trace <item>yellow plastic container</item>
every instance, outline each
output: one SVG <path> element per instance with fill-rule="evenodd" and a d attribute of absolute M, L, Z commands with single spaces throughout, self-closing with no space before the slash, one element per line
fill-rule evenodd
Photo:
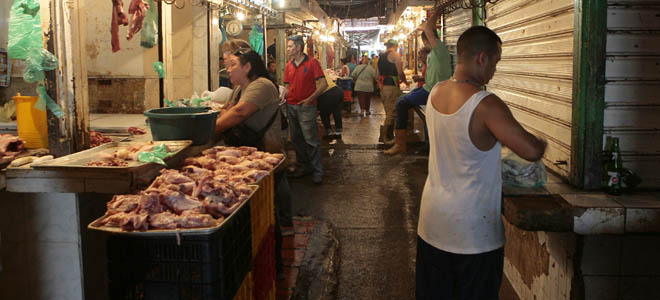
<path fill-rule="evenodd" d="M 48 148 L 48 141 L 47 118 L 46 111 L 42 111 L 34 108 L 34 104 L 38 101 L 38 97 L 23 96 L 19 93 L 12 98 L 16 104 L 16 109 L 18 128 L 18 135 L 25 143 L 25 148 Z"/>

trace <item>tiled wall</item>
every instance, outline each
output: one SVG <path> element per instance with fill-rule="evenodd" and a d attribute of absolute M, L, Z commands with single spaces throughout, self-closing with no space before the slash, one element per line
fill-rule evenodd
<path fill-rule="evenodd" d="M 77 200 L 75 194 L 19 194 L 2 191 L 0 195 L 0 232 L 2 239 L 0 246 L 0 256 L 3 268 L 0 272 L 0 299 L 42 299 L 57 300 L 82 299 L 81 258 Z"/>
<path fill-rule="evenodd" d="M 504 219 L 505 225 L 507 242 L 505 249 L 504 273 L 518 295 L 522 299 L 550 299 L 554 300 L 571 299 L 571 294 L 574 270 L 573 257 L 575 253 L 576 237 L 574 233 L 556 233 L 536 231 L 527 231 L 519 229 L 509 223 Z"/>
<path fill-rule="evenodd" d="M 654 235 L 597 235 L 584 237 L 581 266 L 581 270 L 584 279 L 585 299 L 613 300 L 618 299 L 660 299 L 660 290 L 656 287 L 660 286 L 660 259 L 658 255 L 660 247 L 660 236 Z"/>

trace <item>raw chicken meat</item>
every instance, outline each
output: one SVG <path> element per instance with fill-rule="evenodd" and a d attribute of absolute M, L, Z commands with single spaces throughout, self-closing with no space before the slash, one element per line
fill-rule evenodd
<path fill-rule="evenodd" d="M 113 215 L 119 213 L 127 213 L 132 212 L 137 210 L 140 202 L 143 195 L 115 195 L 111 201 L 106 204 L 107 210 L 106 214 Z"/>
<path fill-rule="evenodd" d="M 112 138 L 105 136 L 101 133 L 97 131 L 90 131 L 90 147 L 96 147 L 103 144 L 107 143 L 112 142 Z"/>
<path fill-rule="evenodd" d="M 180 220 L 178 223 L 180 227 L 185 228 L 209 227 L 214 226 L 219 222 L 221 222 L 225 219 L 222 217 L 217 220 L 213 218 L 213 216 L 206 214 L 195 213 L 191 211 L 186 211 L 180 216 Z"/>
<path fill-rule="evenodd" d="M 123 231 L 144 230 L 148 230 L 148 224 L 147 220 L 149 215 L 147 214 L 139 214 L 135 212 L 126 213 L 122 212 L 123 213 L 119 213 L 105 217 L 101 222 L 102 225 L 113 227 L 120 227 Z"/>
<path fill-rule="evenodd" d="M 214 173 L 210 170 L 206 169 L 197 167 L 193 165 L 187 165 L 189 166 L 184 166 L 181 171 L 182 174 L 198 182 L 201 178 L 209 176 L 213 174 Z"/>
<path fill-rule="evenodd" d="M 192 210 L 196 212 L 201 213 L 203 208 L 202 203 L 179 191 L 164 190 L 160 192 L 160 202 L 175 213 L 180 214 L 184 211 L 188 210 Z"/>
<path fill-rule="evenodd" d="M 178 227 L 179 222 L 180 218 L 179 216 L 168 211 L 164 212 L 150 215 L 149 218 L 149 223 L 151 227 L 165 229 L 174 229 Z"/>
<path fill-rule="evenodd" d="M 0 158 L 7 157 L 14 157 L 24 150 L 24 142 L 19 137 L 8 134 L 0 134 Z"/>
<path fill-rule="evenodd" d="M 259 151 L 251 147 L 240 147 L 236 148 L 220 146 L 203 151 L 201 156 L 186 159 L 180 171 L 170 169 L 161 171 L 161 175 L 157 177 L 147 189 L 138 195 L 117 195 L 108 205 L 108 211 L 103 221 L 108 226 L 120 227 L 126 230 L 143 230 L 149 227 L 165 229 L 209 227 L 220 223 L 237 209 L 251 195 L 253 188 L 249 186 L 266 177 L 285 157 L 281 154 L 272 154 Z M 138 145 L 127 151 L 132 152 L 154 146 L 150 145 Z"/>

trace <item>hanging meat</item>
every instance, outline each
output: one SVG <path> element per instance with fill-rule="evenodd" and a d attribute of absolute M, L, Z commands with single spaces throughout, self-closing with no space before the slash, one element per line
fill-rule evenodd
<path fill-rule="evenodd" d="M 143 0 L 131 0 L 128 13 L 132 15 L 130 20 L 129 31 L 127 35 L 127 40 L 131 40 L 135 34 L 141 30 L 143 23 L 144 19 L 149 8 L 149 6 L 147 2 Z"/>
<path fill-rule="evenodd" d="M 123 4 L 122 0 L 112 0 L 113 4 L 112 16 L 111 27 L 111 37 L 112 53 L 116 52 L 120 50 L 119 31 L 119 26 L 121 25 L 125 26 L 129 24 L 129 21 L 123 9 Z"/>

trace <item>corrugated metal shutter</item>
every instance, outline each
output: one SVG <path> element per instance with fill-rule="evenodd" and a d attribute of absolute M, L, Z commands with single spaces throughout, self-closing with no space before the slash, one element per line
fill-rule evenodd
<path fill-rule="evenodd" d="M 447 46 L 449 50 L 452 55 L 453 61 L 454 68 L 456 64 L 456 47 L 457 41 L 461 34 L 472 26 L 472 9 L 458 9 L 444 16 L 443 27 L 443 36 L 444 42 Z"/>
<path fill-rule="evenodd" d="M 639 174 L 643 180 L 642 186 L 656 188 L 660 187 L 660 1 L 609 1 L 607 24 L 608 28 L 606 49 L 607 49 L 604 124 L 604 135 L 619 136 L 624 166 Z"/>
<path fill-rule="evenodd" d="M 488 89 L 496 94 L 507 103 L 516 119 L 528 130 L 534 134 L 546 138 L 548 142 L 548 148 L 544 157 L 545 165 L 562 176 L 568 177 L 570 172 L 572 109 L 574 0 L 500 0 L 496 4 L 486 6 L 486 26 L 497 32 L 503 42 L 502 59 L 498 65 L 496 74 L 488 85 Z"/>

